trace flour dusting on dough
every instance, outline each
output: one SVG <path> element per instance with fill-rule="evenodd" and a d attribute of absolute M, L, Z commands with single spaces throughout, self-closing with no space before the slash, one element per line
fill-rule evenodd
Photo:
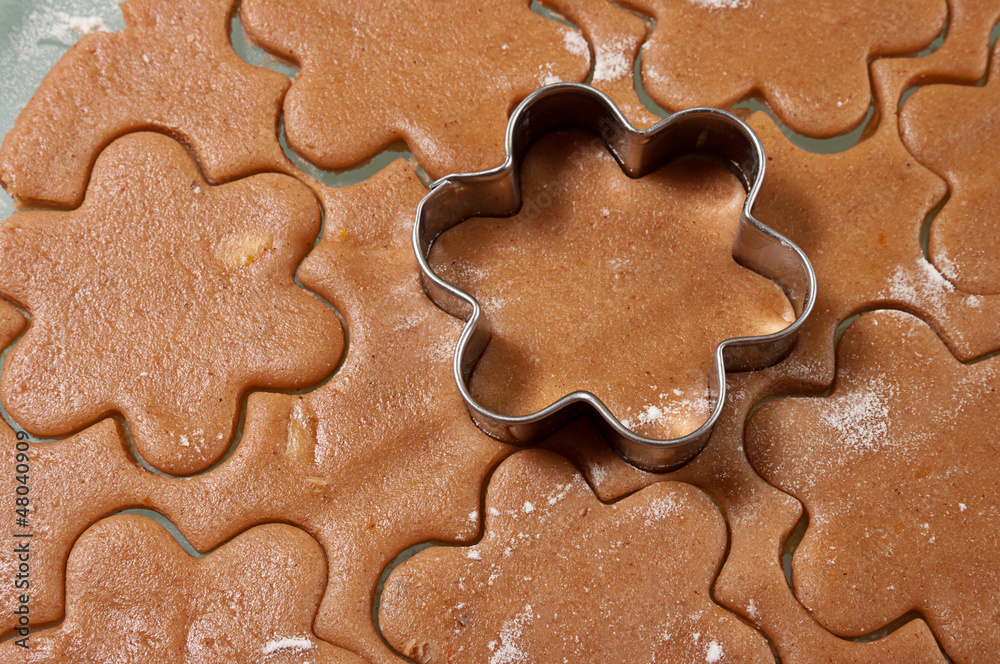
<path fill-rule="evenodd" d="M 529 660 L 528 655 L 519 645 L 525 625 L 532 619 L 532 605 L 526 604 L 523 612 L 505 622 L 500 631 L 500 643 L 493 641 L 487 644 L 492 653 L 488 664 L 527 664 Z"/>
<path fill-rule="evenodd" d="M 265 644 L 262 649 L 262 655 L 269 655 L 278 652 L 286 651 L 299 652 L 304 652 L 314 649 L 315 645 L 309 637 L 303 636 L 296 636 L 294 637 L 282 637 L 273 639 Z"/>
<path fill-rule="evenodd" d="M 840 442 L 847 448 L 857 451 L 878 451 L 889 442 L 890 414 L 889 400 L 894 396 L 895 387 L 880 379 L 874 379 L 870 384 L 849 393 L 834 394 L 830 406 L 821 411 L 821 418 L 824 423 L 838 431 Z"/>
<path fill-rule="evenodd" d="M 614 81 L 624 79 L 632 70 L 634 63 L 628 56 L 626 52 L 630 45 L 626 40 L 620 40 L 610 44 L 597 44 L 596 60 L 592 80 L 596 82 L 605 81 Z"/>
<path fill-rule="evenodd" d="M 564 34 L 564 43 L 567 50 L 574 55 L 579 56 L 589 56 L 589 47 L 583 35 L 573 30 L 567 30 Z"/>
<path fill-rule="evenodd" d="M 726 9 L 745 8 L 750 6 L 750 0 L 688 0 L 693 4 L 712 10 L 719 9 Z"/>

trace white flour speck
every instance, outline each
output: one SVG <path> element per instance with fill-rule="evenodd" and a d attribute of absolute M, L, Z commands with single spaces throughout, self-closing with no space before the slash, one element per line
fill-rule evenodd
<path fill-rule="evenodd" d="M 101 16 L 72 16 L 64 12 L 58 11 L 53 14 L 56 22 L 52 25 L 51 32 L 52 37 L 63 38 L 67 36 L 71 33 L 82 35 L 97 32 L 110 32 L 109 28 Z"/>
<path fill-rule="evenodd" d="M 523 512 L 526 513 L 530 513 L 534 511 L 535 509 L 534 505 L 530 502 L 526 500 L 522 507 Z"/>
<path fill-rule="evenodd" d="M 573 483 L 567 483 L 567 484 L 560 486 L 560 490 L 557 494 L 553 495 L 548 498 L 548 505 L 555 505 L 560 501 L 565 498 Z"/>
<path fill-rule="evenodd" d="M 262 649 L 262 655 L 268 655 L 282 651 L 303 652 L 311 650 L 316 646 L 309 637 L 303 636 L 297 636 L 295 637 L 284 637 L 272 639 L 265 644 Z"/>
<path fill-rule="evenodd" d="M 706 663 L 712 664 L 720 661 L 724 655 L 723 647 L 716 641 L 711 641 L 708 646 L 706 652 Z"/>
<path fill-rule="evenodd" d="M 664 495 L 651 500 L 644 511 L 646 516 L 645 523 L 647 527 L 652 525 L 654 521 L 660 521 L 677 514 L 679 510 L 679 506 L 672 495 Z"/>
<path fill-rule="evenodd" d="M 712 10 L 719 9 L 726 9 L 745 8 L 750 6 L 750 0 L 688 0 L 696 5 Z"/>

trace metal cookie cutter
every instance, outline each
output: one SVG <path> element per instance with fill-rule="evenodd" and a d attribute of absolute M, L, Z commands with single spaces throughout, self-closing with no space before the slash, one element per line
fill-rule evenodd
<path fill-rule="evenodd" d="M 453 371 L 459 390 L 477 426 L 492 437 L 514 445 L 528 446 L 572 419 L 589 413 L 617 453 L 631 464 L 647 471 L 662 472 L 673 470 L 694 458 L 704 448 L 725 401 L 725 372 L 760 369 L 779 362 L 792 349 L 798 331 L 815 304 L 816 278 L 807 256 L 789 240 L 758 222 L 751 211 L 765 172 L 764 150 L 754 132 L 736 116 L 715 108 L 694 108 L 675 113 L 646 130 L 635 129 L 607 96 L 588 85 L 559 82 L 534 91 L 515 110 L 509 120 L 505 141 L 507 157 L 502 166 L 482 172 L 451 175 L 436 181 L 417 209 L 413 243 L 428 296 L 445 311 L 467 322 L 457 344 Z M 441 279 L 429 265 L 428 257 L 437 236 L 472 217 L 508 217 L 521 210 L 520 166 L 530 146 L 544 133 L 567 128 L 581 129 L 598 136 L 629 177 L 640 178 L 679 158 L 695 155 L 723 162 L 742 181 L 747 193 L 731 254 L 738 263 L 774 281 L 784 290 L 797 316 L 791 326 L 771 335 L 725 339 L 715 350 L 709 381 L 710 417 L 698 429 L 683 437 L 662 440 L 640 436 L 623 425 L 597 396 L 587 391 L 574 391 L 535 413 L 511 417 L 487 410 L 471 395 L 468 382 L 491 337 L 490 326 L 476 298 Z"/>

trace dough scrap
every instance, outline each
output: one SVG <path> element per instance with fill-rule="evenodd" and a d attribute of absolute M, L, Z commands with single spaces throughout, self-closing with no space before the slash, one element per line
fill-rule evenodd
<path fill-rule="evenodd" d="M 871 135 L 843 153 L 815 154 L 793 145 L 764 113 L 754 114 L 748 121 L 760 137 L 768 157 L 767 172 L 755 212 L 760 220 L 788 237 L 805 251 L 817 274 L 818 294 L 815 309 L 804 325 L 792 356 L 780 365 L 782 371 L 806 381 L 815 389 L 827 386 L 833 379 L 835 330 L 851 315 L 878 307 L 893 307 L 921 314 L 927 318 L 957 356 L 967 360 L 1000 348 L 1000 298 L 976 296 L 956 289 L 925 257 L 919 239 L 924 219 L 946 194 L 945 183 L 915 160 L 901 143 L 895 111 L 907 79 L 897 76 L 891 68 L 872 68 L 880 120 Z"/>
<path fill-rule="evenodd" d="M 607 150 L 589 135 L 576 132 L 545 135 L 529 152 L 521 168 L 524 206 L 515 217 L 470 219 L 442 234 L 433 247 L 429 262 L 440 277 L 479 298 L 494 334 L 470 381 L 471 392 L 486 407 L 508 415 L 524 415 L 541 409 L 576 389 L 588 390 L 598 396 L 625 426 L 645 436 L 663 439 L 682 436 L 698 428 L 709 416 L 708 379 L 717 345 L 728 338 L 772 333 L 786 328 L 795 315 L 777 284 L 735 263 L 732 247 L 745 196 L 742 186 L 725 168 L 703 161 L 680 161 L 639 180 L 630 180 Z"/>
<path fill-rule="evenodd" d="M 288 164 L 276 137 L 281 101 L 290 83 L 284 75 L 245 64 L 232 49 L 228 27 L 237 0 L 128 0 L 120 5 L 127 27 L 118 33 L 95 33 L 82 36 L 47 75 L 0 145 L 0 183 L 19 205 L 73 208 L 80 204 L 97 155 L 112 141 L 127 132 L 156 129 L 179 140 L 191 148 L 210 182 L 217 183 L 269 170 L 285 172 Z"/>
<path fill-rule="evenodd" d="M 984 87 L 952 84 L 940 84 L 920 88 L 905 102 L 900 120 L 905 143 L 916 159 L 949 182 L 950 197 L 931 225 L 929 245 L 932 262 L 956 287 L 966 292 L 984 295 L 1000 294 L 1000 192 L 997 186 L 1000 164 L 996 158 L 1000 148 L 1000 76 L 997 70 L 1000 54 L 999 44 L 993 51 L 994 66 Z"/>
<path fill-rule="evenodd" d="M 1000 649 L 997 570 L 1000 566 L 998 500 L 995 489 L 1000 443 L 1000 361 L 996 358 L 965 366 L 955 359 L 931 329 L 910 314 L 882 311 L 862 316 L 847 329 L 838 348 L 838 371 L 831 395 L 824 398 L 790 398 L 766 404 L 749 419 L 746 437 L 747 454 L 767 480 L 801 500 L 810 515 L 809 526 L 793 558 L 793 579 L 797 596 L 827 628 L 842 635 L 864 634 L 914 609 L 927 619 L 949 656 L 959 664 L 991 661 Z"/>
<path fill-rule="evenodd" d="M 635 90 L 634 67 L 641 47 L 647 36 L 648 28 L 642 19 L 609 0 L 544 0 L 543 4 L 558 12 L 580 28 L 590 45 L 592 52 L 593 66 L 590 84 L 608 95 L 636 128 L 645 128 L 657 122 L 661 119 L 648 110 L 640 100 Z"/>
<path fill-rule="evenodd" d="M 0 292 L 30 310 L 33 324 L 7 357 L 0 383 L 0 397 L 11 416 L 31 433 L 44 437 L 68 435 L 115 411 L 124 415 L 139 455 L 157 469 L 176 475 L 202 471 L 226 452 L 233 436 L 243 395 L 250 388 L 288 389 L 308 387 L 332 372 L 343 351 L 343 332 L 334 312 L 294 283 L 295 268 L 312 246 L 320 227 L 320 208 L 310 189 L 291 177 L 266 173 L 217 187 L 206 184 L 184 147 L 159 133 L 137 133 L 117 140 L 99 156 L 83 206 L 73 211 L 18 212 L 0 227 Z"/>
<path fill-rule="evenodd" d="M 583 81 L 590 67 L 586 40 L 576 31 L 532 12 L 525 0 L 494 0 L 480 4 L 466 0 L 397 0 L 375 3 L 365 0 L 344 0 L 334 3 L 318 0 L 245 0 L 240 11 L 247 35 L 263 48 L 302 67 L 284 101 L 285 128 L 290 146 L 311 162 L 325 169 L 343 169 L 364 161 L 396 141 L 404 141 L 431 178 L 494 167 L 504 160 L 504 133 L 510 109 L 533 90 L 552 81 Z"/>
<path fill-rule="evenodd" d="M 769 646 L 757 632 L 710 600 L 710 586 L 726 548 L 726 531 L 723 519 L 710 499 L 692 486 L 673 482 L 658 483 L 612 505 L 601 504 L 580 474 L 562 457 L 546 451 L 524 451 L 506 460 L 493 475 L 486 494 L 485 535 L 472 547 L 434 547 L 425 549 L 396 568 L 387 579 L 380 603 L 380 624 L 387 639 L 402 654 L 420 663 L 597 661 L 602 662 L 774 662 Z"/>

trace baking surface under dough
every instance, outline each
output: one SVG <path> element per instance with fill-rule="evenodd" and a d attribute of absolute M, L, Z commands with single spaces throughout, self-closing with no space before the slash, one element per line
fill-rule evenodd
<path fill-rule="evenodd" d="M 529 151 L 521 168 L 524 208 L 509 219 L 471 219 L 445 232 L 435 243 L 430 258 L 433 269 L 445 280 L 474 295 L 483 306 L 494 335 L 469 383 L 474 396 L 486 407 L 511 416 L 535 412 L 574 390 L 588 390 L 597 395 L 625 426 L 645 436 L 664 439 L 684 435 L 698 428 L 708 418 L 708 378 L 716 345 L 729 338 L 767 334 L 784 329 L 795 317 L 790 305 L 777 284 L 736 264 L 731 251 L 746 192 L 726 168 L 702 161 L 680 161 L 639 180 L 629 179 L 601 143 L 582 133 L 558 133 L 545 136 Z"/>
<path fill-rule="evenodd" d="M 867 633 L 914 609 L 926 618 L 950 657 L 958 664 L 990 663 L 1000 651 L 1000 583 L 995 572 L 1000 566 L 1000 502 L 995 489 L 1000 460 L 1000 358 L 965 365 L 955 360 L 931 329 L 910 314 L 882 310 L 860 318 L 848 328 L 839 345 L 837 378 L 829 398 L 788 398 L 764 405 L 749 420 L 746 437 L 747 453 L 764 478 L 803 501 L 810 523 L 793 559 L 793 580 L 797 596 L 829 630 L 851 636 Z"/>
<path fill-rule="evenodd" d="M 37 211 L 17 213 L 0 227 L 0 253 L 4 258 L 0 292 L 26 308 L 32 316 L 31 326 L 7 357 L 0 385 L 0 396 L 10 415 L 27 430 L 42 437 L 67 435 L 115 411 L 124 416 L 139 454 L 152 466 L 175 475 L 203 470 L 222 455 L 232 441 L 243 394 L 251 388 L 290 389 L 313 385 L 333 370 L 343 351 L 343 332 L 334 312 L 294 282 L 295 271 L 320 230 L 320 207 L 309 188 L 286 175 L 262 174 L 217 187 L 207 185 L 182 145 L 158 133 L 138 133 L 118 139 L 98 157 L 83 206 L 70 212 Z"/>
<path fill-rule="evenodd" d="M 532 12 L 526 0 L 392 0 L 384 3 L 367 0 L 245 0 L 240 10 L 247 36 L 267 50 L 302 67 L 284 101 L 284 116 L 289 144 L 312 163 L 327 169 L 342 169 L 362 162 L 395 141 L 404 141 L 428 174 L 435 178 L 457 172 L 479 171 L 499 165 L 504 159 L 504 134 L 509 110 L 536 88 L 553 81 L 584 81 L 591 61 L 586 40 L 577 32 Z"/>
<path fill-rule="evenodd" d="M 225 181 L 268 170 L 287 171 L 286 159 L 277 140 L 276 132 L 281 100 L 290 82 L 283 75 L 246 64 L 233 51 L 229 37 L 229 22 L 237 0 L 129 0 L 121 5 L 127 28 L 121 32 L 86 34 L 68 51 L 44 79 L 0 147 L 0 183 L 18 204 L 66 208 L 79 206 L 97 155 L 106 145 L 126 132 L 154 129 L 167 133 L 191 148 L 211 183 Z"/>
<path fill-rule="evenodd" d="M 420 664 L 530 662 L 714 662 L 773 663 L 767 642 L 751 628 L 712 601 L 709 589 L 727 544 L 723 518 L 706 494 L 689 485 L 671 482 L 659 483 L 610 506 L 599 502 L 582 476 L 563 457 L 546 451 L 526 451 L 507 459 L 492 476 L 485 499 L 485 532 L 481 541 L 470 547 L 435 547 L 422 551 L 395 569 L 386 581 L 380 607 L 380 624 L 389 642 L 402 654 Z"/>

